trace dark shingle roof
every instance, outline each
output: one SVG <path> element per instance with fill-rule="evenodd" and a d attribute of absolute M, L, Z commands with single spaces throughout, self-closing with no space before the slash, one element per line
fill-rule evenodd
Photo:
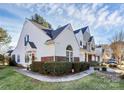
<path fill-rule="evenodd" d="M 11 56 L 11 54 L 13 51 L 14 50 L 9 50 L 8 52 L 7 50 L 8 56 Z"/>
<path fill-rule="evenodd" d="M 84 34 L 84 33 L 88 27 L 87 25 L 86 27 L 85 27 L 81 29 L 83 34 Z"/>
<path fill-rule="evenodd" d="M 66 25 L 61 27 L 57 29 L 52 31 L 52 39 L 54 39 L 66 28 L 69 24 Z"/>
<path fill-rule="evenodd" d="M 29 44 L 31 47 L 32 48 L 37 48 L 33 42 L 29 42 Z"/>
<path fill-rule="evenodd" d="M 87 25 L 86 27 L 84 27 L 80 29 L 74 31 L 74 34 L 76 34 L 80 31 L 82 31 L 83 35 L 84 33 L 88 27 Z"/>
<path fill-rule="evenodd" d="M 52 39 L 54 39 L 66 28 L 69 24 L 63 26 L 58 28 L 55 30 L 46 28 L 35 22 L 30 21 L 35 25 L 35 26 L 42 30 Z"/>
<path fill-rule="evenodd" d="M 54 30 L 46 29 L 42 29 L 51 39 L 52 37 L 52 31 Z"/>
<path fill-rule="evenodd" d="M 89 42 L 91 42 L 93 38 L 93 36 L 91 36 L 88 41 Z"/>

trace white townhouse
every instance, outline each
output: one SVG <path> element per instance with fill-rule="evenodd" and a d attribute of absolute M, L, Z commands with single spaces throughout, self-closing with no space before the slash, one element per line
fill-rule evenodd
<path fill-rule="evenodd" d="M 27 66 L 27 64 L 31 64 L 33 60 L 34 61 L 42 62 L 49 61 L 59 61 L 76 62 L 80 62 L 84 61 L 88 62 L 93 61 L 99 61 L 99 56 L 96 56 L 95 51 L 95 42 L 93 36 L 90 35 L 90 32 L 88 26 L 74 31 L 70 23 L 64 26 L 60 27 L 55 30 L 46 28 L 42 26 L 35 22 L 26 19 L 25 23 L 24 23 L 22 31 L 16 47 L 11 54 L 12 60 L 13 60 L 19 64 L 24 65 L 22 66 Z"/>

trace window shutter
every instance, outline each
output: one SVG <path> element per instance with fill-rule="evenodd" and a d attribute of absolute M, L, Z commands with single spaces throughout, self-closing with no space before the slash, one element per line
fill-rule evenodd
<path fill-rule="evenodd" d="M 26 37 L 24 37 L 24 46 L 26 46 Z"/>
<path fill-rule="evenodd" d="M 27 35 L 27 44 L 29 41 L 29 35 Z"/>

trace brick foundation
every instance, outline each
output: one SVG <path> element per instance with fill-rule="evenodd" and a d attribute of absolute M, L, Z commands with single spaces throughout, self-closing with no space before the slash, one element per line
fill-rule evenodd
<path fill-rule="evenodd" d="M 53 61 L 54 61 L 54 57 L 52 56 L 48 56 L 46 57 L 41 57 L 41 61 L 44 62 L 50 61 L 48 62 Z"/>
<path fill-rule="evenodd" d="M 79 57 L 74 57 L 74 62 L 79 62 Z"/>
<path fill-rule="evenodd" d="M 66 57 L 62 56 L 55 56 L 55 60 L 58 61 L 66 61 Z"/>
<path fill-rule="evenodd" d="M 41 61 L 44 62 L 50 61 L 48 62 L 53 61 L 54 61 L 54 56 L 49 56 L 45 57 L 41 57 Z M 58 61 L 66 61 L 66 57 L 64 56 L 55 56 L 55 60 Z M 79 57 L 74 57 L 74 62 L 79 62 Z"/>

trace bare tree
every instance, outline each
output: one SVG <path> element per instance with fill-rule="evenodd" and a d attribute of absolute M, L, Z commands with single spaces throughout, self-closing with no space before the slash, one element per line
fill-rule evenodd
<path fill-rule="evenodd" d="M 0 53 L 2 53 L 2 52 L 7 46 L 11 41 L 11 38 L 7 32 L 7 31 L 0 27 Z"/>
<path fill-rule="evenodd" d="M 110 47 L 111 47 L 113 54 L 113 56 L 117 59 L 118 63 L 121 63 L 121 59 L 123 54 L 124 44 L 124 32 L 122 31 L 121 31 L 117 33 L 111 38 L 110 42 L 111 41 Z"/>

